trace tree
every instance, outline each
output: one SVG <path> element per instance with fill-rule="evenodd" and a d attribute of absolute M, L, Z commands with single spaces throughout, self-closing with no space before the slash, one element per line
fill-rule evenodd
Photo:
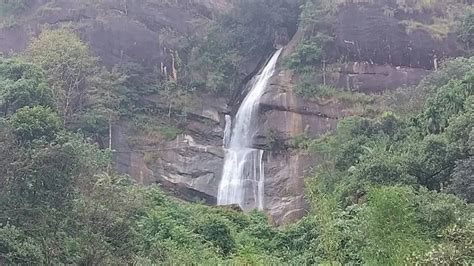
<path fill-rule="evenodd" d="M 18 110 L 9 120 L 9 125 L 13 133 L 17 138 L 18 141 L 22 143 L 28 143 L 35 140 L 51 141 L 55 138 L 61 127 L 60 118 L 49 108 L 39 106 L 34 107 L 24 107 Z"/>
<path fill-rule="evenodd" d="M 471 49 L 474 48 L 474 12 L 471 11 L 463 17 L 460 23 L 458 30 L 458 37 L 459 41 L 465 45 L 467 49 Z"/>
<path fill-rule="evenodd" d="M 266 52 L 271 47 L 275 44 L 276 34 L 279 30 L 283 29 L 287 30 L 286 35 L 289 36 L 298 18 L 300 1 L 276 0 L 238 0 L 230 12 L 220 19 L 219 24 L 229 33 L 227 39 L 229 44 L 238 49 L 242 55 L 252 56 L 259 55 Z"/>
<path fill-rule="evenodd" d="M 11 225 L 7 225 L 3 227 L 0 226 L 0 261 L 5 262 L 8 264 L 31 264 L 42 263 L 43 259 L 39 243 L 27 235 L 19 229 Z"/>
<path fill-rule="evenodd" d="M 58 210 L 65 208 L 70 204 L 76 192 L 75 184 L 81 184 L 81 178 L 89 177 L 103 169 L 105 163 L 102 154 L 97 150 L 95 146 L 85 143 L 80 136 L 60 133 L 53 142 L 47 143 L 35 142 L 32 147 L 20 147 L 21 151 L 16 158 L 16 162 L 12 165 L 7 166 L 7 183 L 8 193 L 11 198 L 11 202 L 15 202 L 29 206 L 52 208 Z"/>
<path fill-rule="evenodd" d="M 132 262 L 133 256 L 136 252 L 137 235 L 135 224 L 139 216 L 142 215 L 147 206 L 147 202 L 142 188 L 133 186 L 128 177 L 105 174 L 100 174 L 91 180 L 92 187 L 87 188 L 74 203 L 74 209 L 70 215 L 71 219 L 70 227 L 76 232 L 78 245 L 76 251 L 77 258 L 74 263 L 86 265 L 95 264 L 99 264 L 122 263 L 126 261 Z"/>
<path fill-rule="evenodd" d="M 75 126 L 88 134 L 93 135 L 98 139 L 104 135 L 108 135 L 108 143 L 107 147 L 111 149 L 112 143 L 112 129 L 113 123 L 119 119 L 120 115 L 120 106 L 125 96 L 121 94 L 126 91 L 125 82 L 128 77 L 113 69 L 111 72 L 103 68 L 98 74 L 93 76 L 90 80 L 90 87 L 88 91 L 86 104 L 84 110 L 77 115 L 77 123 Z"/>
<path fill-rule="evenodd" d="M 89 77 L 95 73 L 97 59 L 90 55 L 88 46 L 81 41 L 73 32 L 65 28 L 57 30 L 45 30 L 36 38 L 30 43 L 26 51 L 27 58 L 32 60 L 32 62 L 40 66 L 46 73 L 48 83 L 51 88 L 56 107 L 65 125 L 71 123 L 75 114 L 84 108 L 86 99 L 87 92 L 89 88 Z"/>
<path fill-rule="evenodd" d="M 12 13 L 17 13 L 23 10 L 28 7 L 30 1 L 26 0 L 1 0 L 0 3 L 0 16 L 4 16 L 9 14 Z"/>
<path fill-rule="evenodd" d="M 22 145 L 8 138 L 0 138 L 0 147 L 10 148 L 12 152 L 0 154 L 0 181 L 2 185 L 0 189 L 0 236 L 4 233 L 10 234 L 15 233 L 14 238 L 6 238 L 6 250 L 1 247 L 4 243 L 0 240 L 0 258 L 12 256 L 17 263 L 29 258 L 29 263 L 62 264 L 70 264 L 74 262 L 75 250 L 75 238 L 69 218 L 79 193 L 84 193 L 91 188 L 93 175 L 104 170 L 108 160 L 105 153 L 98 150 L 96 146 L 86 143 L 80 135 L 58 132 L 54 139 L 47 141 L 43 139 L 36 139 L 27 145 Z M 19 230 L 12 231 L 8 227 L 9 223 Z M 41 250 L 41 257 L 36 254 L 37 250 Z M 7 224 L 6 231 L 1 230 Z M 30 255 L 24 259 L 25 253 Z"/>
<path fill-rule="evenodd" d="M 120 92 L 120 94 L 123 98 L 120 103 L 120 108 L 123 116 L 129 116 L 131 113 L 143 111 L 147 109 L 148 105 L 144 99 L 147 96 L 158 93 L 159 89 L 160 75 L 156 70 L 150 71 L 144 68 L 142 65 L 134 63 L 128 63 L 120 65 L 112 73 L 120 73 L 124 79 L 123 86 L 118 87 L 125 90 Z"/>
<path fill-rule="evenodd" d="M 6 116 L 25 106 L 34 106 L 38 105 L 47 106 L 51 106 L 51 94 L 47 86 L 46 81 L 40 68 L 16 58 L 12 59 L 8 59 L 0 58 L 0 107 L 3 111 L 4 116 Z"/>
<path fill-rule="evenodd" d="M 299 1 L 279 0 L 239 0 L 234 3 L 233 8 L 217 19 L 217 23 L 210 30 L 205 40 L 192 51 L 191 56 L 189 80 L 193 87 L 203 87 L 214 92 L 225 93 L 229 94 L 234 87 L 239 86 L 243 74 L 247 75 L 249 73 L 239 73 L 242 69 L 241 64 L 246 65 L 245 58 L 260 57 L 268 53 L 275 45 L 277 39 L 287 38 L 291 35 L 297 20 L 298 14 Z"/>
<path fill-rule="evenodd" d="M 441 235 L 442 239 L 444 240 L 442 244 L 436 246 L 424 254 L 413 257 L 410 261 L 416 262 L 417 265 L 470 265 L 474 259 L 474 246 L 472 242 L 474 238 L 474 223 L 470 220 L 465 226 L 453 225 L 443 231 Z"/>
<path fill-rule="evenodd" d="M 209 241 L 218 248 L 223 255 L 229 255 L 235 248 L 235 242 L 232 236 L 229 227 L 221 220 L 212 218 L 207 220 L 199 226 L 197 232 L 203 236 L 205 240 Z"/>
<path fill-rule="evenodd" d="M 447 190 L 458 196 L 473 204 L 474 200 L 474 159 L 472 155 L 468 159 L 462 160 L 457 161 L 451 178 L 452 178 L 450 185 Z"/>
<path fill-rule="evenodd" d="M 318 33 L 317 35 L 307 39 L 298 44 L 294 53 L 289 57 L 285 63 L 290 69 L 299 70 L 301 71 L 306 69 L 308 67 L 315 67 L 317 68 L 322 67 L 323 60 L 327 57 L 326 51 L 328 46 L 332 41 L 331 37 L 322 33 Z"/>
<path fill-rule="evenodd" d="M 395 265 L 404 264 L 404 261 L 413 253 L 425 250 L 427 244 L 426 239 L 422 234 L 415 218 L 416 211 L 413 191 L 409 188 L 405 187 L 382 187 L 380 188 L 373 188 L 369 193 L 367 206 L 359 212 L 358 219 L 359 228 L 364 244 L 361 248 L 362 257 L 365 263 L 372 265 Z"/>

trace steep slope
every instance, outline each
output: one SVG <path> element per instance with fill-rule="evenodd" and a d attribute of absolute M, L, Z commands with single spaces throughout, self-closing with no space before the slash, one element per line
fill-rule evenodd
<path fill-rule="evenodd" d="M 331 4 L 335 10 L 329 11 L 323 7 L 317 8 L 311 4 L 319 1 L 308 1 L 306 13 L 316 12 L 319 17 L 305 24 L 303 11 L 302 22 L 298 31 L 285 49 L 280 65 L 272 82 L 261 102 L 262 108 L 260 123 L 260 146 L 268 150 L 265 163 L 266 183 L 266 208 L 273 218 L 276 225 L 296 221 L 307 213 L 304 197 L 304 177 L 323 160 L 298 149 L 298 141 L 317 138 L 335 129 L 339 120 L 352 115 L 370 116 L 370 112 L 379 112 L 373 108 L 384 93 L 416 85 L 440 64 L 443 59 L 469 53 L 457 40 L 456 29 L 446 14 L 446 31 L 440 36 L 430 31 L 440 15 L 439 11 L 434 12 L 428 9 L 409 12 L 395 6 L 392 1 L 360 1 L 363 3 Z M 318 36 L 328 30 L 333 42 L 326 49 L 326 59 L 303 70 L 291 69 L 287 62 L 299 54 L 307 41 Z M 326 29 L 324 23 L 316 22 L 320 17 L 335 23 Z M 462 4 L 450 7 L 461 13 L 460 8 L 472 8 Z M 311 93 L 301 93 L 301 87 L 311 89 Z M 412 28 L 414 23 L 419 23 L 419 28 Z M 312 55 L 303 53 L 304 59 Z M 386 14 L 391 9 L 394 13 Z M 328 90 L 323 93 L 317 90 Z"/>
<path fill-rule="evenodd" d="M 226 115 L 233 115 L 247 92 L 242 89 L 272 52 L 272 46 L 285 46 L 274 76 L 261 100 L 260 127 L 256 146 L 267 151 L 265 157 L 265 208 L 277 225 L 295 221 L 306 213 L 303 177 L 322 160 L 297 149 L 298 138 L 315 138 L 335 129 L 339 119 L 352 115 L 365 115 L 375 100 L 374 96 L 396 88 L 417 85 L 442 59 L 467 53 L 465 48 L 456 40 L 456 23 L 450 14 L 440 12 L 441 6 L 429 7 L 400 6 L 401 1 L 306 1 L 299 24 L 279 18 L 282 26 L 269 33 L 273 37 L 266 45 L 239 58 L 230 57 L 229 62 L 240 62 L 237 68 L 238 84 L 225 93 L 210 90 L 176 91 L 141 96 L 139 101 L 149 113 L 131 118 L 125 117 L 113 127 L 113 140 L 114 158 L 120 171 L 131 175 L 138 183 L 147 184 L 159 183 L 167 191 L 178 197 L 191 201 L 202 201 L 215 205 L 224 160 L 223 141 Z M 104 1 L 36 0 L 16 15 L 16 24 L 5 18 L 0 29 L 0 51 L 7 55 L 23 51 L 31 37 L 36 36 L 43 27 L 72 27 L 109 68 L 135 63 L 143 67 L 143 72 L 159 80 L 160 85 L 167 85 L 168 81 L 177 82 L 185 75 L 193 76 L 190 61 L 197 46 L 215 35 L 209 34 L 217 16 L 232 9 L 233 1 L 216 0 L 161 1 L 155 0 Z M 318 48 L 305 53 L 305 45 L 319 38 L 322 33 L 327 34 L 331 42 L 324 48 L 325 56 L 308 64 L 309 72 L 290 67 L 288 62 L 301 55 L 299 66 L 306 66 L 304 60 L 317 56 Z M 309 97 L 301 92 L 301 88 L 320 87 L 322 84 L 332 90 L 323 97 Z M 244 32 L 253 22 L 250 16 L 249 23 L 230 28 L 229 32 Z M 228 83 L 219 73 L 211 77 L 210 83 Z M 219 45 L 212 43 L 206 51 L 220 56 Z M 244 46 L 245 36 L 240 36 L 238 46 Z M 221 68 L 215 57 L 207 60 Z M 317 3 L 325 3 L 323 8 L 313 8 Z M 468 1 L 460 4 L 461 8 L 470 5 Z M 196 88 L 186 79 L 186 86 Z M 315 21 L 315 17 L 323 18 L 324 22 Z M 212 72 L 203 66 L 203 71 Z M 225 40 L 213 40 L 218 43 Z"/>

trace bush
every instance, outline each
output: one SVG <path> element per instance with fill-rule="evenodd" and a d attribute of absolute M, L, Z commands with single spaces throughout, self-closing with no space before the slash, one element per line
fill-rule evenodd
<path fill-rule="evenodd" d="M 27 106 L 33 107 L 37 105 L 48 106 L 52 105 L 51 93 L 46 84 L 46 80 L 40 68 L 34 65 L 18 59 L 4 59 L 0 57 L 0 106 L 5 116 L 10 115 L 20 108 Z"/>
<path fill-rule="evenodd" d="M 1 0 L 0 3 L 0 16 L 5 16 L 9 14 L 15 14 L 19 12 L 20 12 L 28 7 L 30 1 L 28 0 Z"/>
<path fill-rule="evenodd" d="M 278 134 L 278 131 L 274 129 L 270 129 L 265 137 L 265 148 L 268 150 L 272 151 L 276 151 L 284 149 L 285 144 L 283 139 L 280 138 Z"/>
<path fill-rule="evenodd" d="M 171 141 L 176 139 L 178 135 L 182 134 L 183 131 L 180 129 L 176 127 L 172 126 L 160 126 L 159 128 L 159 132 L 163 135 L 166 140 Z"/>
<path fill-rule="evenodd" d="M 197 229 L 197 233 L 203 236 L 204 240 L 211 242 L 214 246 L 218 248 L 221 253 L 225 256 L 229 255 L 235 250 L 236 246 L 235 241 L 232 236 L 230 229 L 222 220 L 214 218 L 209 217 L 209 219 L 205 219 L 204 223 L 200 224 Z"/>
<path fill-rule="evenodd" d="M 40 106 L 34 107 L 24 107 L 18 110 L 9 120 L 9 124 L 13 132 L 20 142 L 30 142 L 34 140 L 43 140 L 50 141 L 54 139 L 61 127 L 60 118 L 51 109 Z"/>
<path fill-rule="evenodd" d="M 294 89 L 295 93 L 309 99 L 318 99 L 333 96 L 337 89 L 331 86 L 320 85 L 316 85 L 306 82 L 301 83 L 303 84 L 298 84 Z"/>
<path fill-rule="evenodd" d="M 473 49 L 474 47 L 474 12 L 469 12 L 468 14 L 463 17 L 460 23 L 458 30 L 458 40 L 462 43 L 464 44 L 467 49 Z"/>
<path fill-rule="evenodd" d="M 294 53 L 290 57 L 286 59 L 285 64 L 288 68 L 294 70 L 301 71 L 309 67 L 318 68 L 322 68 L 322 62 L 327 56 L 327 48 L 332 41 L 332 39 L 330 36 L 319 33 L 319 34 L 303 41 L 298 44 Z"/>
<path fill-rule="evenodd" d="M 41 249 L 39 244 L 33 239 L 27 236 L 19 229 L 15 227 L 10 225 L 2 226 L 0 224 L 0 259 L 7 264 L 20 264 L 29 265 L 34 264 L 43 263 L 43 257 L 41 253 Z"/>
<path fill-rule="evenodd" d="M 421 252 L 426 249 L 428 242 L 426 238 L 422 233 L 416 221 L 416 211 L 414 202 L 415 196 L 411 188 L 404 187 L 383 187 L 379 188 L 373 188 L 368 195 L 368 202 L 358 215 L 358 225 L 364 244 L 361 248 L 362 257 L 365 263 L 373 265 L 397 265 L 404 264 L 405 261 L 412 253 Z"/>

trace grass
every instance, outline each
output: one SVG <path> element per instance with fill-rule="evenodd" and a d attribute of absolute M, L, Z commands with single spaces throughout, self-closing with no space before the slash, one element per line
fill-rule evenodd
<path fill-rule="evenodd" d="M 172 125 L 168 125 L 164 126 L 160 126 L 159 129 L 158 129 L 162 136 L 168 141 L 174 140 L 176 139 L 178 135 L 182 134 L 182 130 Z"/>
<path fill-rule="evenodd" d="M 313 85 L 307 82 L 305 82 L 296 86 L 293 91 L 298 95 L 310 100 L 318 102 L 324 102 L 328 101 L 333 100 L 344 103 L 353 105 L 358 104 L 366 105 L 374 103 L 374 96 L 363 93 L 342 90 L 332 86 L 328 85 Z"/>
<path fill-rule="evenodd" d="M 415 31 L 420 30 L 424 31 L 430 34 L 434 39 L 441 40 L 447 38 L 449 34 L 455 26 L 455 24 L 453 20 L 437 18 L 434 18 L 434 24 L 424 24 L 420 22 L 411 20 L 406 20 L 401 22 L 401 24 L 405 25 L 407 33 L 410 34 Z"/>
<path fill-rule="evenodd" d="M 12 27 L 16 25 L 21 22 L 22 16 L 26 10 L 30 7 L 33 1 L 27 0 L 0 0 L 0 28 Z"/>
<path fill-rule="evenodd" d="M 131 146 L 136 148 L 141 147 L 162 145 L 164 141 L 171 141 L 176 139 L 179 135 L 183 133 L 182 129 L 174 125 L 170 122 L 166 122 L 157 120 L 155 116 L 145 115 L 136 115 L 132 120 L 130 124 L 130 131 L 128 135 L 128 142 Z"/>
<path fill-rule="evenodd" d="M 444 13 L 448 12 L 449 7 L 456 6 L 467 6 L 467 4 L 463 4 L 456 0 L 396 0 L 397 9 L 406 13 L 425 12 Z M 320 0 L 321 4 L 323 8 L 334 11 L 340 6 L 346 4 L 357 3 L 361 3 L 374 4 L 380 2 L 380 0 Z"/>

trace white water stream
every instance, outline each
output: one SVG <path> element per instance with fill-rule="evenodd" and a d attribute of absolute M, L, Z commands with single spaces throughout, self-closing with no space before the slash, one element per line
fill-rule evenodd
<path fill-rule="evenodd" d="M 234 124 L 232 127 L 230 116 L 226 118 L 226 129 L 224 141 L 225 153 L 225 159 L 222 178 L 219 186 L 218 195 L 218 205 L 222 205 L 237 204 L 245 210 L 264 208 L 264 174 L 263 155 L 264 151 L 252 148 L 254 138 L 258 125 L 257 126 L 258 111 L 260 99 L 264 92 L 270 79 L 274 73 L 276 64 L 281 53 L 281 49 L 275 52 L 275 53 L 267 64 L 260 73 L 251 80 L 248 85 L 250 89 L 239 109 L 234 120 Z"/>

